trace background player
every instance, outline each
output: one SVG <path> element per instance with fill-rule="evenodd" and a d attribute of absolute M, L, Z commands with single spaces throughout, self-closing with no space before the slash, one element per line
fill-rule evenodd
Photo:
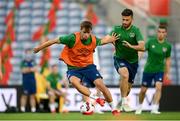
<path fill-rule="evenodd" d="M 159 103 L 161 96 L 162 85 L 163 77 L 164 77 L 167 79 L 169 79 L 171 56 L 171 46 L 169 42 L 167 41 L 166 37 L 167 33 L 167 29 L 166 26 L 159 25 L 157 32 L 157 37 L 151 39 L 146 43 L 145 48 L 148 53 L 148 56 L 146 64 L 144 68 L 143 76 L 142 81 L 142 86 L 139 95 L 139 104 L 138 108 L 135 113 L 136 114 L 141 114 L 142 110 L 142 104 L 145 96 L 146 90 L 147 92 L 148 87 L 152 86 L 152 81 L 154 81 L 154 83 L 156 91 L 153 97 L 153 104 L 151 113 L 156 114 L 160 114 L 159 110 L 158 112 Z"/>

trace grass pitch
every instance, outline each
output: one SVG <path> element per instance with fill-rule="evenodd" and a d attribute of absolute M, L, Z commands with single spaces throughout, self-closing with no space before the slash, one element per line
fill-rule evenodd
<path fill-rule="evenodd" d="M 106 112 L 103 114 L 95 114 L 88 116 L 80 114 L 82 113 L 76 112 L 71 112 L 69 113 L 61 113 L 63 114 L 58 113 L 54 114 L 48 113 L 0 113 L 0 120 L 180 120 L 180 112 L 163 112 L 159 115 L 151 114 L 148 112 L 144 112 L 140 115 L 135 115 L 134 112 L 130 113 L 126 113 L 122 112 L 119 116 L 113 116 L 110 112 Z"/>

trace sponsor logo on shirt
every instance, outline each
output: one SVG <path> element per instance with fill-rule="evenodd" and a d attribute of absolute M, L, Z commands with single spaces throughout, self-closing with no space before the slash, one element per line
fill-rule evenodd
<path fill-rule="evenodd" d="M 152 45 L 152 48 L 155 48 L 155 45 Z"/>
<path fill-rule="evenodd" d="M 163 52 L 166 52 L 167 50 L 168 49 L 164 47 L 162 48 Z"/>
<path fill-rule="evenodd" d="M 81 49 L 76 50 L 78 51 L 79 54 L 80 52 L 80 56 L 85 56 L 83 57 L 90 55 L 91 52 L 89 52 L 91 51 L 85 48 L 81 48 Z"/>
<path fill-rule="evenodd" d="M 132 38 L 135 37 L 135 33 L 131 33 L 128 35 Z"/>

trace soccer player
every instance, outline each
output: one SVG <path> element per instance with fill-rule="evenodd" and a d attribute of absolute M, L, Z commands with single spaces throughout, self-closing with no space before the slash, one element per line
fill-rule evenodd
<path fill-rule="evenodd" d="M 151 113 L 156 114 L 160 114 L 159 110 L 158 112 L 159 103 L 161 96 L 162 85 L 163 77 L 167 78 L 168 80 L 170 71 L 171 53 L 171 46 L 169 42 L 168 42 L 166 38 L 167 32 L 167 28 L 164 26 L 160 25 L 157 30 L 157 37 L 155 38 L 150 39 L 145 45 L 145 48 L 148 53 L 148 56 L 147 61 L 145 65 L 143 74 L 142 83 L 141 89 L 139 95 L 139 105 L 135 113 L 136 114 L 141 114 L 142 110 L 142 106 L 146 91 L 147 91 L 148 87 L 152 86 L 152 82 L 154 81 L 154 84 L 156 91 L 153 97 L 153 104 L 152 108 Z"/>
<path fill-rule="evenodd" d="M 35 62 L 33 58 L 32 52 L 31 49 L 26 49 L 25 52 L 25 58 L 21 63 L 22 76 L 23 84 L 23 95 L 21 97 L 21 106 L 20 108 L 21 112 L 25 112 L 25 109 L 27 100 L 27 96 L 30 96 L 30 100 L 31 112 L 36 112 L 36 99 L 35 101 L 36 88 L 35 71 L 37 70 Z"/>
<path fill-rule="evenodd" d="M 49 100 L 50 104 L 49 103 L 50 110 L 52 113 L 56 112 L 56 106 L 55 101 L 56 97 L 60 97 L 60 96 L 64 97 L 65 101 L 64 99 L 63 106 L 66 100 L 67 102 L 68 100 L 66 98 L 67 93 L 64 91 L 63 91 L 61 87 L 58 87 L 58 85 L 62 85 L 60 84 L 64 82 L 61 81 L 64 81 L 62 75 L 61 76 L 58 72 L 58 67 L 55 63 L 54 65 L 52 65 L 51 73 L 46 77 L 46 81 L 47 80 L 49 84 L 48 89 Z M 67 90 L 67 85 L 68 84 L 64 83 L 65 85 Z"/>
<path fill-rule="evenodd" d="M 114 27 L 111 32 L 110 35 L 107 35 L 107 37 L 113 34 L 114 32 L 120 35 L 119 39 L 113 43 L 115 47 L 114 60 L 114 64 L 115 68 L 119 74 L 120 76 L 120 83 L 121 101 L 121 105 L 120 110 L 122 110 L 126 112 L 128 112 L 132 111 L 132 110 L 128 104 L 127 101 L 127 97 L 131 89 L 132 85 L 134 81 L 135 76 L 137 72 L 138 64 L 138 52 L 144 50 L 144 43 L 142 35 L 138 27 L 137 27 L 132 24 L 133 20 L 133 11 L 130 9 L 124 9 L 121 14 L 122 16 L 122 25 L 114 26 Z"/>
<path fill-rule="evenodd" d="M 105 44 L 110 43 L 118 39 L 118 35 L 114 33 L 113 32 L 112 36 L 104 37 L 103 39 L 99 39 L 92 34 L 92 23 L 86 20 L 81 23 L 80 27 L 80 31 L 66 36 L 59 37 L 55 39 L 46 42 L 34 48 L 34 52 L 36 53 L 45 48 L 51 45 L 56 44 L 65 44 L 65 46 L 61 54 L 60 59 L 64 61 L 67 65 L 68 69 L 67 74 L 67 76 L 70 82 L 80 93 L 93 99 L 103 107 L 105 102 L 104 99 L 99 98 L 91 93 L 89 89 L 85 86 L 81 84 L 81 80 L 82 82 L 84 77 L 91 82 L 87 82 L 89 83 L 93 83 L 103 94 L 105 98 L 105 99 L 109 104 L 112 110 L 112 114 L 114 115 L 118 115 L 119 113 L 114 104 L 111 93 L 110 92 L 103 82 L 102 77 L 96 68 L 96 67 L 93 63 L 93 53 L 96 47 L 97 46 Z"/>

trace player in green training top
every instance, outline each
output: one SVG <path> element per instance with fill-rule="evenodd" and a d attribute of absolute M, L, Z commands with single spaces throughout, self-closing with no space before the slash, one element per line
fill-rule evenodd
<path fill-rule="evenodd" d="M 159 105 L 159 101 L 161 97 L 161 93 L 163 77 L 164 77 L 168 78 L 169 76 L 170 69 L 171 51 L 171 46 L 169 42 L 168 43 L 166 38 L 167 32 L 167 28 L 164 26 L 160 25 L 158 28 L 157 34 L 157 38 L 150 39 L 147 43 L 146 42 L 145 48 L 148 53 L 148 56 L 147 61 L 145 65 L 143 74 L 141 92 L 140 90 L 139 99 L 139 104 L 138 108 L 135 113 L 137 114 L 141 114 L 142 110 L 142 104 L 148 87 L 155 85 L 156 91 L 153 97 L 153 104 L 151 113 L 156 114 L 160 114 L 160 112 L 158 110 Z M 151 83 L 154 81 L 154 84 Z"/>
<path fill-rule="evenodd" d="M 56 112 L 56 107 L 55 100 L 56 98 L 61 96 L 62 97 L 64 98 L 63 105 L 65 104 L 65 101 L 68 101 L 66 97 L 67 95 L 66 91 L 65 90 L 67 90 L 68 85 L 64 79 L 63 79 L 62 75 L 57 72 L 59 72 L 58 67 L 59 66 L 55 64 L 51 66 L 51 73 L 46 77 L 46 81 L 47 80 L 49 85 L 48 85 L 47 89 L 48 87 L 49 103 L 50 110 L 52 113 Z M 64 85 L 66 89 L 64 90 L 63 90 L 62 85 L 62 84 Z"/>
<path fill-rule="evenodd" d="M 121 12 L 122 18 L 122 25 L 116 26 L 115 25 L 113 29 L 110 34 L 111 36 L 113 32 L 114 32 L 120 35 L 120 39 L 116 41 L 113 43 L 115 47 L 114 61 L 114 65 L 121 78 L 120 80 L 120 84 L 121 100 L 122 101 L 120 109 L 127 112 L 132 111 L 132 110 L 127 103 L 127 97 L 129 93 L 133 83 L 135 76 L 137 72 L 138 64 L 138 52 L 144 50 L 144 44 L 143 37 L 138 27 L 132 25 L 133 17 L 133 11 L 130 9 L 124 9 L 122 13 Z"/>

